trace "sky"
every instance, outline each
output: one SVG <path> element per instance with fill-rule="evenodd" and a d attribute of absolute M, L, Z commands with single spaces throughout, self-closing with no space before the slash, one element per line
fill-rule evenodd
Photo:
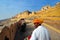
<path fill-rule="evenodd" d="M 39 10 L 44 6 L 48 5 L 53 6 L 58 2 L 60 2 L 60 0 L 0 0 L 0 20 L 10 18 L 13 16 L 14 16 L 19 13 L 24 11 L 28 10 L 32 12 L 33 11 L 38 11 Z"/>

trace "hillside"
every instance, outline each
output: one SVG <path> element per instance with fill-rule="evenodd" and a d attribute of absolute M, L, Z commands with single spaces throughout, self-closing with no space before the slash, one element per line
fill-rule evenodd
<path fill-rule="evenodd" d="M 11 19 L 12 20 L 16 20 L 16 21 L 20 19 L 21 18 L 32 19 L 37 17 L 38 18 L 49 19 L 56 20 L 60 20 L 60 3 L 57 3 L 56 5 L 52 7 L 50 6 L 48 6 L 42 7 L 42 9 L 38 11 L 34 12 L 25 11 L 23 12 L 18 14 Z"/>
<path fill-rule="evenodd" d="M 57 25 L 60 30 L 60 24 L 59 26 L 60 23 L 60 3 L 56 3 L 56 5 L 51 7 L 51 6 L 48 5 L 41 8 L 41 10 L 35 12 L 25 11 L 16 15 L 17 16 L 12 17 L 11 21 L 17 21 L 22 18 L 24 18 L 29 22 L 31 22 L 29 21 L 35 18 L 40 18 L 44 19 L 44 22 L 55 27 L 57 27 Z"/>
<path fill-rule="evenodd" d="M 0 24 L 6 25 L 10 26 L 9 25 L 14 23 L 18 21 L 22 18 L 25 18 L 27 22 L 32 22 L 32 19 L 36 18 L 40 18 L 44 19 L 44 22 L 50 24 L 48 25 L 56 26 L 54 27 L 58 26 L 59 28 L 60 24 L 59 26 L 60 22 L 60 3 L 56 3 L 56 5 L 52 7 L 48 5 L 41 8 L 41 10 L 35 12 L 33 11 L 34 12 L 27 11 L 29 10 L 19 13 L 13 17 L 9 19 L 8 19 L 3 22 L 0 21 Z M 9 20 L 9 21 L 8 22 L 8 20 Z"/>

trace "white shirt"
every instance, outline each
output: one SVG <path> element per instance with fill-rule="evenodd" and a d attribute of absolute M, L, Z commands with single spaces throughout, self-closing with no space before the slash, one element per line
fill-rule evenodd
<path fill-rule="evenodd" d="M 42 26 L 38 26 L 38 28 L 36 28 L 33 32 L 31 37 L 30 40 L 49 40 L 49 34 L 46 28 Z"/>

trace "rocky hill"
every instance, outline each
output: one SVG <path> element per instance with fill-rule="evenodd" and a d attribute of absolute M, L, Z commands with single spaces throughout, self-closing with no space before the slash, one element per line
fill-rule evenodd
<path fill-rule="evenodd" d="M 13 17 L 12 17 L 11 21 L 17 21 L 22 18 L 28 19 L 39 18 L 47 19 L 54 20 L 60 20 L 60 3 L 56 3 L 56 5 L 52 7 L 48 5 L 44 7 L 42 7 L 42 9 L 38 11 L 34 12 L 26 11 L 20 13 Z"/>
<path fill-rule="evenodd" d="M 56 3 L 56 5 L 51 7 L 51 6 L 48 5 L 41 8 L 41 10 L 33 12 L 27 11 L 25 11 L 16 15 L 17 16 L 12 17 L 11 21 L 17 21 L 22 18 L 25 18 L 28 22 L 32 22 L 30 21 L 35 18 L 39 18 L 44 19 L 44 22 L 48 24 L 60 29 L 60 2 Z M 58 26 L 59 27 L 57 27 L 57 26 Z"/>
<path fill-rule="evenodd" d="M 48 5 L 41 8 L 41 10 L 33 12 L 27 11 L 29 10 L 19 13 L 13 17 L 9 19 L 3 20 L 0 21 L 0 25 L 8 25 L 9 27 L 9 25 L 14 23 L 18 21 L 22 18 L 25 18 L 27 20 L 25 21 L 31 22 L 29 21 L 35 18 L 41 18 L 48 21 L 44 21 L 50 23 L 49 21 L 53 22 L 52 21 L 56 22 L 56 24 L 59 24 L 60 22 L 60 2 L 58 3 L 56 3 L 56 5 L 52 7 Z"/>

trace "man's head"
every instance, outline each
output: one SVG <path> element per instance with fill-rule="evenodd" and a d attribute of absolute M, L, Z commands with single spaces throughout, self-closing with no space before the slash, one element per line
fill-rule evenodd
<path fill-rule="evenodd" d="M 36 27 L 37 27 L 43 23 L 43 20 L 41 19 L 34 19 L 33 22 L 35 26 Z"/>

